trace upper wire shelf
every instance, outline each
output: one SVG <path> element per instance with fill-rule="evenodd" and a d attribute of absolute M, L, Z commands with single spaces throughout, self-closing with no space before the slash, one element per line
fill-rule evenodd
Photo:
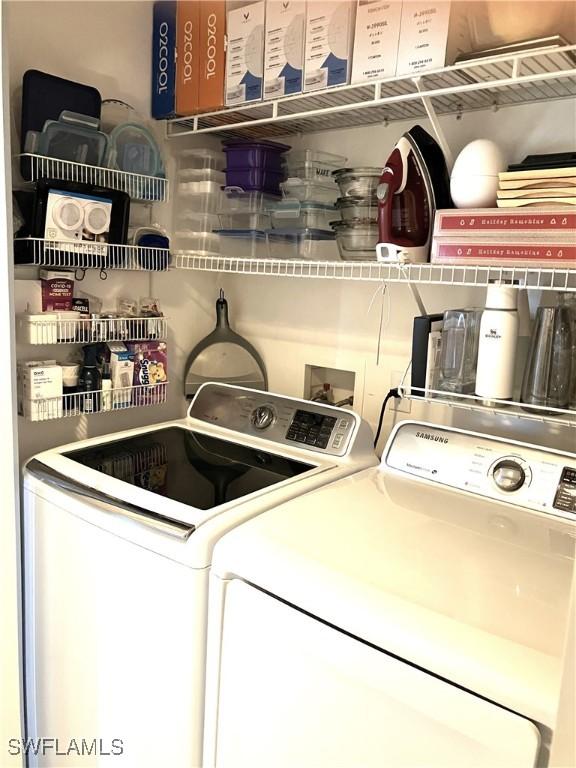
<path fill-rule="evenodd" d="M 179 269 L 283 277 L 316 278 L 380 282 L 415 283 L 437 285 L 472 286 L 488 286 L 493 280 L 514 281 L 522 288 L 576 292 L 576 269 L 481 266 L 463 266 L 428 264 L 394 264 L 374 261 L 366 262 L 342 261 L 318 261 L 236 258 L 213 255 L 201 255 L 185 251 L 176 251 L 173 255 L 173 266 Z"/>
<path fill-rule="evenodd" d="M 167 124 L 167 137 L 191 134 L 216 133 L 224 137 L 240 137 L 257 139 L 404 120 L 426 118 L 427 112 L 426 101 L 438 115 L 460 115 L 464 112 L 576 97 L 576 44 L 557 48 L 552 47 L 464 62 L 416 76 L 395 77 L 363 84 L 344 86 L 188 117 L 171 119 Z"/>
<path fill-rule="evenodd" d="M 60 267 L 75 269 L 126 270 L 149 271 L 167 271 L 170 261 L 170 250 L 163 248 L 134 245 L 125 245 L 101 243 L 61 241 L 38 238 L 15 238 L 16 264 L 21 265 Z"/>
<path fill-rule="evenodd" d="M 422 403 L 452 407 L 494 415 L 501 417 L 510 417 L 535 421 L 548 424 L 556 424 L 571 427 L 576 427 L 576 410 L 563 408 L 551 408 L 546 406 L 530 405 L 517 401 L 501 400 L 493 400 L 487 403 L 484 398 L 471 394 L 448 393 L 444 391 L 414 387 L 405 387 L 401 384 L 399 388 L 402 397 Z"/>
<path fill-rule="evenodd" d="M 168 186 L 166 178 L 156 177 L 123 171 L 28 153 L 24 153 L 18 156 L 28 161 L 31 175 L 30 182 L 36 182 L 45 178 L 74 182 L 90 184 L 124 192 L 128 194 L 133 201 L 148 202 L 166 202 L 168 195 Z"/>

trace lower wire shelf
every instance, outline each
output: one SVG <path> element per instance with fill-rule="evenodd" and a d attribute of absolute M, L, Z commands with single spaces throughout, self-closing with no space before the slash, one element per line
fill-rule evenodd
<path fill-rule="evenodd" d="M 567 427 L 576 427 L 576 410 L 567 408 L 553 408 L 546 406 L 528 405 L 519 401 L 505 400 L 490 400 L 471 394 L 448 393 L 444 391 L 414 387 L 405 387 L 401 385 L 399 391 L 402 397 L 418 402 L 434 405 L 446 406 L 460 409 L 464 409 L 497 416 L 531 420 L 549 424 L 555 424 Z"/>
<path fill-rule="evenodd" d="M 497 280 L 517 283 L 519 287 L 543 290 L 566 291 L 576 291 L 576 269 L 497 266 L 444 265 L 427 263 L 415 264 L 389 263 L 375 261 L 320 261 L 264 258 L 244 258 L 212 254 L 205 254 L 179 250 L 173 253 L 172 265 L 175 269 L 282 277 L 338 279 L 342 280 L 465 286 L 487 286 Z"/>
<path fill-rule="evenodd" d="M 42 266 L 75 269 L 123 270 L 138 271 L 166 271 L 170 264 L 170 251 L 165 248 L 135 245 L 125 245 L 96 242 L 76 242 L 27 237 L 14 239 L 15 264 L 22 266 Z"/>
<path fill-rule="evenodd" d="M 166 403 L 168 382 L 162 383 L 104 390 L 66 394 L 58 397 L 20 402 L 20 415 L 32 422 L 50 421 L 64 418 L 112 413 L 125 409 L 155 406 Z"/>

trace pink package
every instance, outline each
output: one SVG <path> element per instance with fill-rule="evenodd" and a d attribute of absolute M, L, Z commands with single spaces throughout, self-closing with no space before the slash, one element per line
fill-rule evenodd
<path fill-rule="evenodd" d="M 75 274 L 72 272 L 41 270 L 40 275 L 42 290 L 42 312 L 63 311 L 70 311 L 72 307 Z"/>
<path fill-rule="evenodd" d="M 168 380 L 167 357 L 167 343 L 162 341 L 144 341 L 142 342 L 128 342 L 126 346 L 134 359 L 134 371 L 133 386 L 137 388 L 133 394 L 133 405 L 146 405 L 166 402 L 166 384 Z"/>

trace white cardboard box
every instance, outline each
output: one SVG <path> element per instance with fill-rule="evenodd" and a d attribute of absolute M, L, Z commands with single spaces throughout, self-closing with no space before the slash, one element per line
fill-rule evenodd
<path fill-rule="evenodd" d="M 47 361 L 31 361 L 19 363 L 18 368 L 19 410 L 22 415 L 33 421 L 40 421 L 62 417 L 63 411 L 63 388 L 62 367 L 52 360 Z"/>
<path fill-rule="evenodd" d="M 266 9 L 264 70 L 264 99 L 273 99 L 288 95 L 298 94 L 302 91 L 303 79 L 306 6 L 305 0 L 267 0 Z"/>
<path fill-rule="evenodd" d="M 451 65 L 459 54 L 471 49 L 469 25 L 466 14 L 466 2 L 415 2 L 411 0 L 404 0 L 402 7 L 402 14 L 396 73 L 398 76 L 414 74 Z"/>
<path fill-rule="evenodd" d="M 390 0 L 386 2 L 379 0 L 358 0 L 356 15 L 352 75 L 351 82 L 355 84 L 394 76 L 396 72 L 400 26 L 402 11 L 402 2 Z"/>
<path fill-rule="evenodd" d="M 307 5 L 304 77 L 304 91 L 307 92 L 350 83 L 351 63 L 356 3 L 355 0 L 337 0 L 323 1 L 309 0 Z"/>
<path fill-rule="evenodd" d="M 262 99 L 264 56 L 264 39 L 265 1 L 257 2 L 228 11 L 227 18 L 226 84 L 225 91 L 227 107 Z"/>

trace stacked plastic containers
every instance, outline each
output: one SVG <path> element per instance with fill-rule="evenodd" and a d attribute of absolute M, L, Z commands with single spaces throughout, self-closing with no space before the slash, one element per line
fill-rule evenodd
<path fill-rule="evenodd" d="M 271 257 L 279 259 L 324 260 L 338 260 L 338 253 L 334 243 L 335 237 L 330 224 L 335 215 L 335 202 L 338 196 L 338 188 L 332 176 L 334 170 L 346 162 L 346 158 L 328 153 L 308 149 L 299 151 L 291 151 L 287 157 L 287 180 L 281 184 L 283 200 L 273 205 L 270 211 L 272 229 L 268 233 L 268 248 Z"/>
<path fill-rule="evenodd" d="M 291 148 L 287 145 L 268 141 L 246 141 L 224 141 L 223 149 L 226 156 L 225 185 L 224 196 L 219 212 L 219 228 L 216 234 L 220 236 L 221 254 L 235 258 L 265 258 L 269 256 L 266 231 L 271 228 L 270 215 L 269 211 L 272 205 L 280 199 L 280 186 L 285 178 L 284 154 Z"/>
<path fill-rule="evenodd" d="M 223 196 L 225 157 L 221 151 L 204 148 L 183 150 L 179 155 L 177 173 L 177 196 L 175 209 L 174 234 L 176 248 L 195 252 L 201 255 L 217 255 L 220 251 L 220 238 L 212 231 L 219 226 L 219 212 L 222 207 Z"/>
<path fill-rule="evenodd" d="M 348 261 L 376 261 L 376 246 L 379 240 L 377 218 L 378 205 L 376 191 L 381 175 L 381 169 L 372 167 L 358 167 L 354 168 L 341 168 L 335 171 L 333 175 L 341 193 L 336 203 L 336 207 L 340 214 L 340 221 L 333 221 L 332 226 L 336 234 L 336 238 L 341 258 Z"/>

